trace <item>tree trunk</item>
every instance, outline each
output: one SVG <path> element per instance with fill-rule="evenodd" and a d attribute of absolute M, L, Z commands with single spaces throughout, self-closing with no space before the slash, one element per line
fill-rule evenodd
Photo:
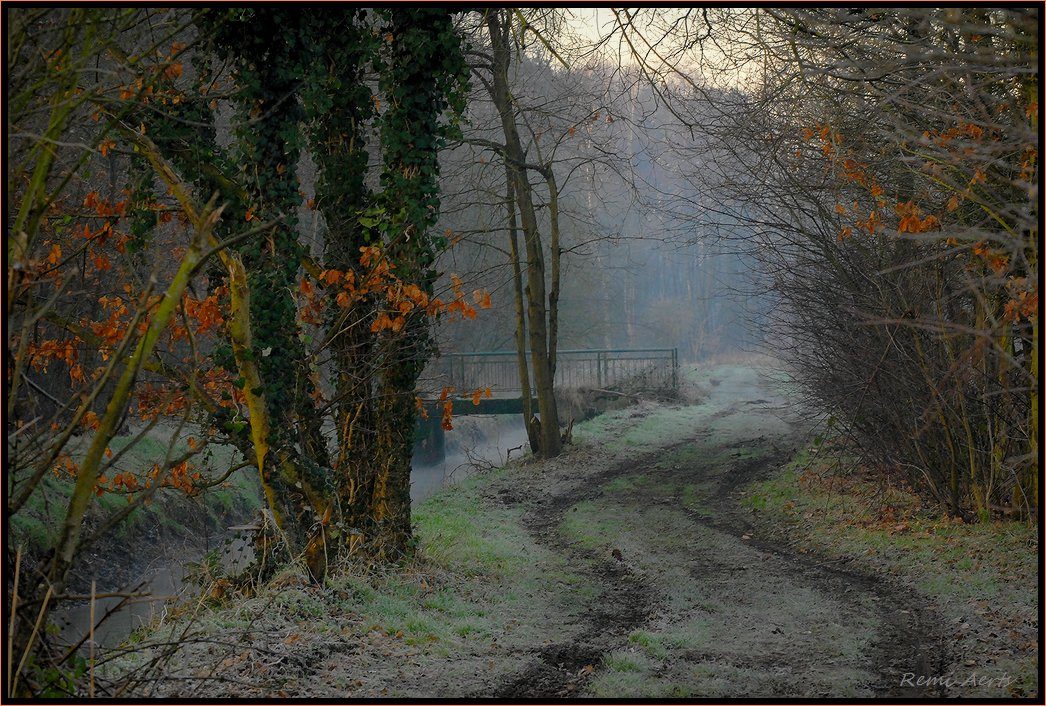
<path fill-rule="evenodd" d="M 411 535 L 410 508 L 410 477 L 417 412 L 414 389 L 424 366 L 424 358 L 417 343 L 421 343 L 428 337 L 428 322 L 421 315 L 409 318 L 402 334 L 387 342 L 376 408 L 377 431 L 374 458 L 376 466 L 370 509 L 373 533 L 369 539 L 368 553 L 381 560 L 396 560 L 407 552 Z"/>
<path fill-rule="evenodd" d="M 526 324 L 522 278 L 519 256 L 518 239 L 518 227 L 511 175 L 506 168 L 506 201 L 509 231 L 510 256 L 513 276 L 513 287 L 515 307 L 515 336 L 517 355 L 517 362 L 523 410 L 523 419 L 532 453 L 541 454 L 541 442 L 539 430 L 533 422 L 533 401 L 531 391 L 528 360 L 526 354 Z"/>
<path fill-rule="evenodd" d="M 515 121 L 514 111 L 508 87 L 508 69 L 510 60 L 509 33 L 509 20 L 498 11 L 489 11 L 487 17 L 487 25 L 492 44 L 493 62 L 491 97 L 500 115 L 505 139 L 505 155 L 506 165 L 519 209 L 527 257 L 526 297 L 531 355 L 540 421 L 541 456 L 548 457 L 558 456 L 562 448 L 554 389 L 553 371 L 550 367 L 548 348 L 549 342 L 545 308 L 546 298 L 544 258 L 533 202 L 532 191 L 524 165 L 524 156 Z"/>
<path fill-rule="evenodd" d="M 251 434 L 263 490 L 270 511 L 292 558 L 302 557 L 315 581 L 323 580 L 328 562 L 328 545 L 325 527 L 331 518 L 332 507 L 327 486 L 329 480 L 319 467 L 298 456 L 288 442 L 286 431 L 274 430 L 269 405 L 264 395 L 265 382 L 252 351 L 257 347 L 251 332 L 250 291 L 243 262 L 234 252 L 223 255 L 230 277 L 231 314 L 229 328 L 234 356 L 240 376 L 244 381 L 244 391 L 250 415 Z"/>
<path fill-rule="evenodd" d="M 550 232 L 549 242 L 551 263 L 551 274 L 548 307 L 549 332 L 548 341 L 549 373 L 554 381 L 556 369 L 558 344 L 558 308 L 561 286 L 561 255 L 559 221 L 558 189 L 552 165 L 548 164 L 543 173 L 549 192 Z"/>
<path fill-rule="evenodd" d="M 365 182 L 369 158 L 364 127 L 373 114 L 372 94 L 364 79 L 368 59 L 365 35 L 370 31 L 362 24 L 361 9 L 347 9 L 315 18 L 310 26 L 324 52 L 316 80 L 326 82 L 325 101 L 308 106 L 310 147 L 317 164 L 316 206 L 325 221 L 324 265 L 327 270 L 362 273 L 359 248 L 369 244 L 358 217 L 373 200 Z M 336 477 L 342 542 L 351 554 L 360 548 L 363 538 L 370 532 L 371 497 L 375 482 L 374 445 L 374 380 L 376 372 L 374 335 L 369 330 L 375 309 L 374 296 L 367 296 L 346 309 L 339 306 L 336 299 L 341 287 L 327 286 L 328 308 L 327 326 L 334 378 L 333 414 L 337 446 L 332 464 Z M 340 41 L 321 43 L 331 36 L 332 23 Z"/>
<path fill-rule="evenodd" d="M 467 69 L 460 51 L 460 39 L 445 8 L 381 9 L 389 41 L 378 77 L 389 106 L 382 117 L 381 133 L 383 149 L 382 193 L 379 202 L 383 212 L 386 252 L 394 272 L 404 286 L 414 285 L 431 298 L 435 280 L 436 241 L 429 232 L 439 215 L 439 150 L 444 141 L 438 118 L 450 104 Z M 415 387 L 428 359 L 435 352 L 427 313 L 421 307 L 403 312 L 403 329 L 381 333 L 381 369 L 375 409 L 375 476 L 370 510 L 375 532 L 370 540 L 375 555 L 382 560 L 397 559 L 409 550 L 411 535 L 410 512 L 410 478 L 417 413 Z"/>

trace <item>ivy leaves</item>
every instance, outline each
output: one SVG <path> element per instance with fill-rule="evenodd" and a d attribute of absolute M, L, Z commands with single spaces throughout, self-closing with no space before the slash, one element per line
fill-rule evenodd
<path fill-rule="evenodd" d="M 468 72 L 462 52 L 461 39 L 445 9 L 425 8 L 388 8 L 378 12 L 384 24 L 379 32 L 386 38 L 376 64 L 379 71 L 379 85 L 389 105 L 381 119 L 381 134 L 385 165 L 381 177 L 384 201 L 396 227 L 404 234 L 403 243 L 392 249 L 399 267 L 419 278 L 424 286 L 430 288 L 435 274 L 432 269 L 440 239 L 426 234 L 439 216 L 438 152 L 452 133 L 455 122 L 440 122 L 446 112 L 457 115 L 463 110 Z M 415 237 L 411 247 L 405 245 L 412 233 Z"/>

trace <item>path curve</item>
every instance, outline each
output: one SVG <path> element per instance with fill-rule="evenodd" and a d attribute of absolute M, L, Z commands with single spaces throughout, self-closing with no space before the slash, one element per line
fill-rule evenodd
<path fill-rule="evenodd" d="M 740 502 L 744 485 L 767 477 L 791 458 L 797 444 L 794 433 L 765 434 L 758 409 L 770 405 L 767 391 L 758 383 L 740 389 L 715 390 L 714 394 L 735 396 L 686 439 L 623 462 L 572 485 L 546 484 L 549 492 L 537 492 L 540 483 L 532 480 L 525 487 L 500 489 L 497 498 L 507 504 L 524 504 L 526 527 L 534 539 L 583 569 L 602 592 L 577 618 L 571 639 L 535 649 L 525 667 L 479 695 L 513 698 L 547 698 L 580 695 L 619 676 L 608 672 L 608 662 L 634 654 L 636 636 L 665 634 L 677 642 L 673 626 L 699 624 L 703 633 L 650 669 L 648 684 L 682 677 L 681 696 L 929 696 L 940 695 L 900 686 L 903 673 L 934 674 L 946 663 L 946 651 L 934 628 L 938 618 L 918 595 L 869 575 L 798 552 L 772 537 L 758 535 Z M 592 513 L 593 523 L 612 516 L 622 530 L 585 543 L 570 533 L 565 521 L 580 509 Z M 747 420 L 735 438 L 720 442 L 715 433 L 738 414 Z M 658 574 L 673 563 L 684 573 Z M 678 586 L 680 574 L 693 583 L 684 590 Z"/>

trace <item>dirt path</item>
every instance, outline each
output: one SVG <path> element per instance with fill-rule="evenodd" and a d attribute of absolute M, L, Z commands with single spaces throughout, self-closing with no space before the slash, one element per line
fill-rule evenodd
<path fill-rule="evenodd" d="M 618 555 L 601 553 L 577 547 L 577 543 L 568 540 L 559 529 L 565 514 L 578 503 L 589 498 L 609 480 L 630 470 L 630 463 L 597 477 L 600 484 L 595 489 L 587 484 L 561 494 L 550 496 L 525 517 L 526 527 L 536 541 L 567 557 L 570 564 L 586 566 L 586 572 L 601 591 L 598 599 L 590 603 L 581 618 L 582 630 L 568 640 L 541 648 L 537 656 L 523 671 L 495 688 L 493 697 L 529 697 L 566 696 L 576 693 L 580 685 L 601 661 L 603 654 L 621 642 L 630 631 L 650 618 L 657 595 L 651 583 L 632 571 Z M 506 503 L 518 502 L 514 496 L 503 490 L 499 497 Z"/>
<path fill-rule="evenodd" d="M 647 402 L 593 419 L 574 428 L 578 443 L 556 460 L 518 464 L 475 476 L 415 508 L 420 551 L 413 562 L 374 573 L 346 570 L 319 587 L 293 580 L 200 614 L 193 625 L 201 641 L 183 646 L 165 680 L 149 694 L 261 697 L 277 694 L 305 698 L 490 698 L 852 697 L 937 695 L 924 689 L 902 687 L 903 674 L 940 675 L 946 658 L 936 616 L 921 598 L 885 581 L 795 550 L 753 528 L 744 499 L 745 485 L 769 475 L 790 459 L 802 436 L 785 391 L 748 366 L 724 366 L 689 375 L 698 395 L 681 405 Z M 211 641 L 218 637 L 230 646 L 218 655 Z"/>
<path fill-rule="evenodd" d="M 496 496 L 508 505 L 533 496 L 541 499 L 525 505 L 524 525 L 538 543 L 566 557 L 600 587 L 600 596 L 575 618 L 570 637 L 535 650 L 525 667 L 477 695 L 508 697 L 560 697 L 588 693 L 598 696 L 931 696 L 925 689 L 900 686 L 903 673 L 940 674 L 945 654 L 934 631 L 935 617 L 918 598 L 872 577 L 796 553 L 754 533 L 739 502 L 739 488 L 764 477 L 790 459 L 794 440 L 792 425 L 773 408 L 763 384 L 756 379 L 747 384 L 713 385 L 709 425 L 693 429 L 689 437 L 625 461 L 573 484 L 546 477 L 500 487 Z"/>

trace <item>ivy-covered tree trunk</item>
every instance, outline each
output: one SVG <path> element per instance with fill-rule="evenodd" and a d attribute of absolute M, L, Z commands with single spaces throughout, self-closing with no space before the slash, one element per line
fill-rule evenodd
<path fill-rule="evenodd" d="M 428 312 L 422 304 L 390 332 L 372 328 L 385 300 L 380 292 L 364 288 L 361 297 L 349 296 L 333 278 L 366 277 L 376 251 L 393 266 L 395 286 L 433 294 L 435 256 L 443 242 L 427 233 L 438 216 L 438 152 L 451 128 L 439 122 L 445 110 L 461 115 L 468 73 L 449 14 L 441 10 L 385 10 L 372 15 L 353 8 L 313 17 L 278 9 L 204 11 L 201 18 L 215 20 L 214 46 L 231 64 L 238 89 L 233 101 L 240 111 L 232 159 L 226 160 L 222 179 L 202 174 L 200 181 L 236 194 L 236 223 L 273 223 L 260 237 L 245 241 L 226 261 L 231 289 L 230 353 L 250 410 L 251 437 L 269 508 L 293 556 L 304 556 L 312 575 L 321 577 L 335 552 L 362 547 L 377 558 L 393 558 L 405 552 L 410 536 L 409 480 L 416 412 L 414 395 L 417 381 L 432 350 Z M 303 125 L 318 169 L 316 204 L 327 226 L 322 273 L 328 300 L 318 349 L 333 366 L 333 399 L 330 405 L 338 441 L 332 457 L 321 433 L 324 415 L 313 400 L 320 398 L 314 358 L 305 348 L 295 299 L 301 262 L 309 260 L 298 234 L 296 211 L 302 201 L 296 171 Z M 383 153 L 382 194 L 372 198 L 366 187 L 367 154 L 364 128 L 378 105 L 366 83 L 365 71 L 370 61 L 378 71 L 386 111 L 380 118 Z M 360 249 L 372 248 L 365 263 Z M 383 25 L 373 32 L 373 18 Z"/>
<path fill-rule="evenodd" d="M 428 356 L 411 350 L 408 345 L 413 341 L 422 346 L 429 346 L 428 323 L 423 317 L 410 317 L 415 320 L 406 324 L 401 334 L 384 343 L 384 367 L 379 385 L 376 409 L 375 472 L 370 514 L 373 524 L 373 534 L 370 538 L 370 551 L 375 557 L 388 560 L 402 556 L 407 550 L 411 536 L 410 503 L 410 478 L 415 426 L 417 421 L 414 388 Z"/>
<path fill-rule="evenodd" d="M 268 504 L 292 557 L 302 557 L 315 578 L 325 575 L 329 545 L 326 528 L 332 516 L 331 479 L 312 401 L 312 377 L 297 325 L 297 306 L 293 296 L 303 251 L 298 237 L 296 212 L 301 200 L 296 172 L 299 153 L 301 112 L 296 93 L 305 70 L 301 65 L 306 56 L 293 41 L 301 36 L 299 12 L 279 9 L 231 11 L 232 17 L 222 24 L 216 43 L 234 61 L 238 90 L 236 99 L 240 114 L 235 136 L 248 205 L 244 220 L 260 219 L 275 224 L 264 236 L 247 241 L 239 250 L 244 279 L 242 293 L 249 305 L 249 335 L 233 347 L 246 396 L 255 403 L 250 420 L 262 482 Z M 256 379 L 250 381 L 244 370 L 256 369 Z"/>
<path fill-rule="evenodd" d="M 315 53 L 313 69 L 318 73 L 303 86 L 302 99 L 307 113 L 309 146 L 318 168 L 315 205 L 323 217 L 326 229 L 323 254 L 325 270 L 362 276 L 365 270 L 360 262 L 361 248 L 370 245 L 370 231 L 362 226 L 359 219 L 372 200 L 365 181 L 368 164 L 365 126 L 374 113 L 374 99 L 365 81 L 365 71 L 379 42 L 363 23 L 364 10 L 354 8 L 324 13 L 308 20 L 308 39 Z M 371 294 L 345 308 L 337 303 L 338 288 L 330 287 L 326 327 L 333 371 L 333 413 L 337 444 L 333 461 L 344 544 L 349 551 L 355 551 L 372 532 L 371 505 L 375 475 L 374 453 L 376 350 L 370 327 L 375 311 L 375 299 Z"/>
<path fill-rule="evenodd" d="M 380 66 L 380 83 L 388 105 L 381 124 L 383 153 L 382 193 L 380 201 L 386 219 L 387 253 L 400 280 L 431 295 L 437 274 L 434 268 L 437 250 L 445 243 L 428 232 L 439 216 L 438 153 L 448 131 L 438 121 L 448 105 L 461 113 L 467 71 L 458 34 L 447 11 L 437 8 L 383 9 L 385 49 Z M 427 312 L 416 310 L 410 312 L 401 331 L 385 333 L 376 414 L 375 461 L 377 465 L 371 509 L 375 525 L 374 550 L 379 557 L 393 558 L 406 552 L 411 535 L 410 516 L 410 471 L 417 412 L 415 397 L 416 382 L 434 349 Z"/>

